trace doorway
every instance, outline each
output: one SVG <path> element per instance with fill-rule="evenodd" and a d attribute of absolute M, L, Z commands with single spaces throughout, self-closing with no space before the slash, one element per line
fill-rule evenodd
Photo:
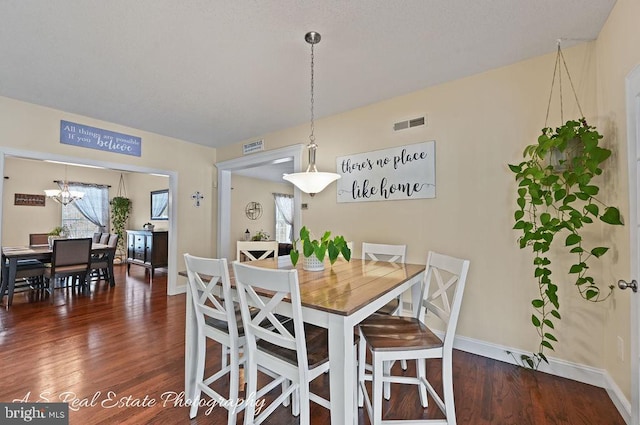
<path fill-rule="evenodd" d="M 231 252 L 230 245 L 231 236 L 230 231 L 232 210 L 230 210 L 231 200 L 231 179 L 232 173 L 251 168 L 259 167 L 271 164 L 276 164 L 285 161 L 293 161 L 293 169 L 295 173 L 301 170 L 302 158 L 305 145 L 300 144 L 273 150 L 217 163 L 218 175 L 218 223 L 217 258 L 235 258 L 235 252 Z M 294 191 L 293 231 L 296 235 L 301 226 L 301 194 L 297 186 Z"/>
<path fill-rule="evenodd" d="M 170 195 L 169 202 L 170 215 L 173 219 L 169 220 L 169 233 L 167 287 L 167 295 L 175 295 L 185 291 L 185 288 L 178 288 L 177 283 L 177 240 L 173 235 L 177 235 L 177 203 L 172 200 L 172 198 L 177 198 L 177 173 L 174 171 L 149 168 L 110 162 L 90 160 L 85 158 L 71 157 L 41 152 L 25 151 L 9 148 L 0 148 L 0 173 L 4 174 L 5 157 L 17 157 L 42 161 L 47 160 L 70 163 L 81 165 L 95 166 L 113 170 L 120 170 L 134 173 L 153 174 L 161 174 L 169 177 L 169 191 Z M 4 178 L 0 184 L 0 200 L 4 191 Z M 3 211 L 2 204 L 0 204 L 0 224 L 2 220 Z M 0 225 L 0 242 L 2 239 L 2 230 Z"/>

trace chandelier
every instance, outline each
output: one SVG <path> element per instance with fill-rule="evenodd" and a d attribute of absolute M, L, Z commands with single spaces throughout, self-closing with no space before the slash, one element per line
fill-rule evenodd
<path fill-rule="evenodd" d="M 293 184 L 301 190 L 313 196 L 321 191 L 334 181 L 340 178 L 340 174 L 325 172 L 318 172 L 315 164 L 317 144 L 315 143 L 314 128 L 314 45 L 320 42 L 321 38 L 320 34 L 316 32 L 310 32 L 305 35 L 305 41 L 311 45 L 311 115 L 310 128 L 311 132 L 309 137 L 310 141 L 307 147 L 309 154 L 309 163 L 305 172 L 294 173 L 290 174 L 284 174 L 283 178 Z"/>
<path fill-rule="evenodd" d="M 65 165 L 65 178 L 62 182 L 58 181 L 53 181 L 59 185 L 60 189 L 54 189 L 44 190 L 46 196 L 51 199 L 65 206 L 70 204 L 79 199 L 83 198 L 84 194 L 83 192 L 75 191 L 70 190 L 66 176 L 67 172 L 67 168 Z"/>

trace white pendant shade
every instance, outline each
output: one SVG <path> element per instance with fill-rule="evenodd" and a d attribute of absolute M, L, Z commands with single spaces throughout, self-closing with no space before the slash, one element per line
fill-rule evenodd
<path fill-rule="evenodd" d="M 288 174 L 284 174 L 283 178 L 296 186 L 303 192 L 312 194 L 319 193 L 331 183 L 341 177 L 339 174 L 326 172 L 308 171 L 304 172 Z"/>

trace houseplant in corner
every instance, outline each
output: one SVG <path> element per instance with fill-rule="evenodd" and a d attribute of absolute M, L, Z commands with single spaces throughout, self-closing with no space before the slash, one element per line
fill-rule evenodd
<path fill-rule="evenodd" d="M 305 226 L 300 229 L 300 242 L 302 243 L 303 263 L 303 269 L 310 271 L 317 271 L 324 270 L 324 262 L 325 256 L 329 256 L 330 264 L 333 265 L 340 254 L 348 261 L 351 259 L 351 252 L 343 236 L 336 236 L 331 239 L 331 231 L 326 231 L 320 239 L 313 239 L 309 230 Z M 294 266 L 298 263 L 299 253 L 297 245 L 298 240 L 294 240 L 292 249 L 289 254 L 291 261 Z"/>
<path fill-rule="evenodd" d="M 120 196 L 116 196 L 111 201 L 111 217 L 113 225 L 113 232 L 118 235 L 117 249 L 118 253 L 123 254 L 125 245 L 124 230 L 131 211 L 131 200 L 128 198 Z"/>

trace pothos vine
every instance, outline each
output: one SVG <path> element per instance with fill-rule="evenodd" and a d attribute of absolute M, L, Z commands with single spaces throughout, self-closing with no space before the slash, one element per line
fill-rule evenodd
<path fill-rule="evenodd" d="M 553 344 L 558 341 L 552 332 L 555 328 L 554 320 L 560 320 L 558 292 L 558 286 L 566 277 L 552 278 L 551 261 L 547 254 L 554 245 L 562 244 L 575 259 L 567 272 L 582 298 L 594 302 L 605 301 L 613 292 L 613 284 L 604 290 L 598 285 L 590 272 L 589 264 L 606 253 L 609 248 L 604 246 L 588 247 L 584 235 L 585 228 L 596 219 L 611 225 L 623 225 L 618 208 L 606 205 L 596 197 L 601 190 L 591 179 L 602 174 L 601 164 L 610 157 L 611 151 L 598 145 L 601 136 L 594 127 L 588 125 L 585 118 L 576 121 L 571 120 L 557 129 L 543 128 L 537 143 L 526 147 L 523 155 L 526 160 L 517 165 L 508 165 L 518 181 L 517 196 L 517 209 L 514 214 L 515 224 L 513 228 L 522 232 L 518 242 L 521 249 L 529 248 L 533 251 L 534 276 L 538 285 L 539 295 L 531 301 L 534 311 L 530 319 L 540 338 L 538 351 L 529 355 L 521 355 L 519 360 L 522 365 L 536 370 L 541 362 L 548 362 L 544 349 L 554 350 Z"/>

